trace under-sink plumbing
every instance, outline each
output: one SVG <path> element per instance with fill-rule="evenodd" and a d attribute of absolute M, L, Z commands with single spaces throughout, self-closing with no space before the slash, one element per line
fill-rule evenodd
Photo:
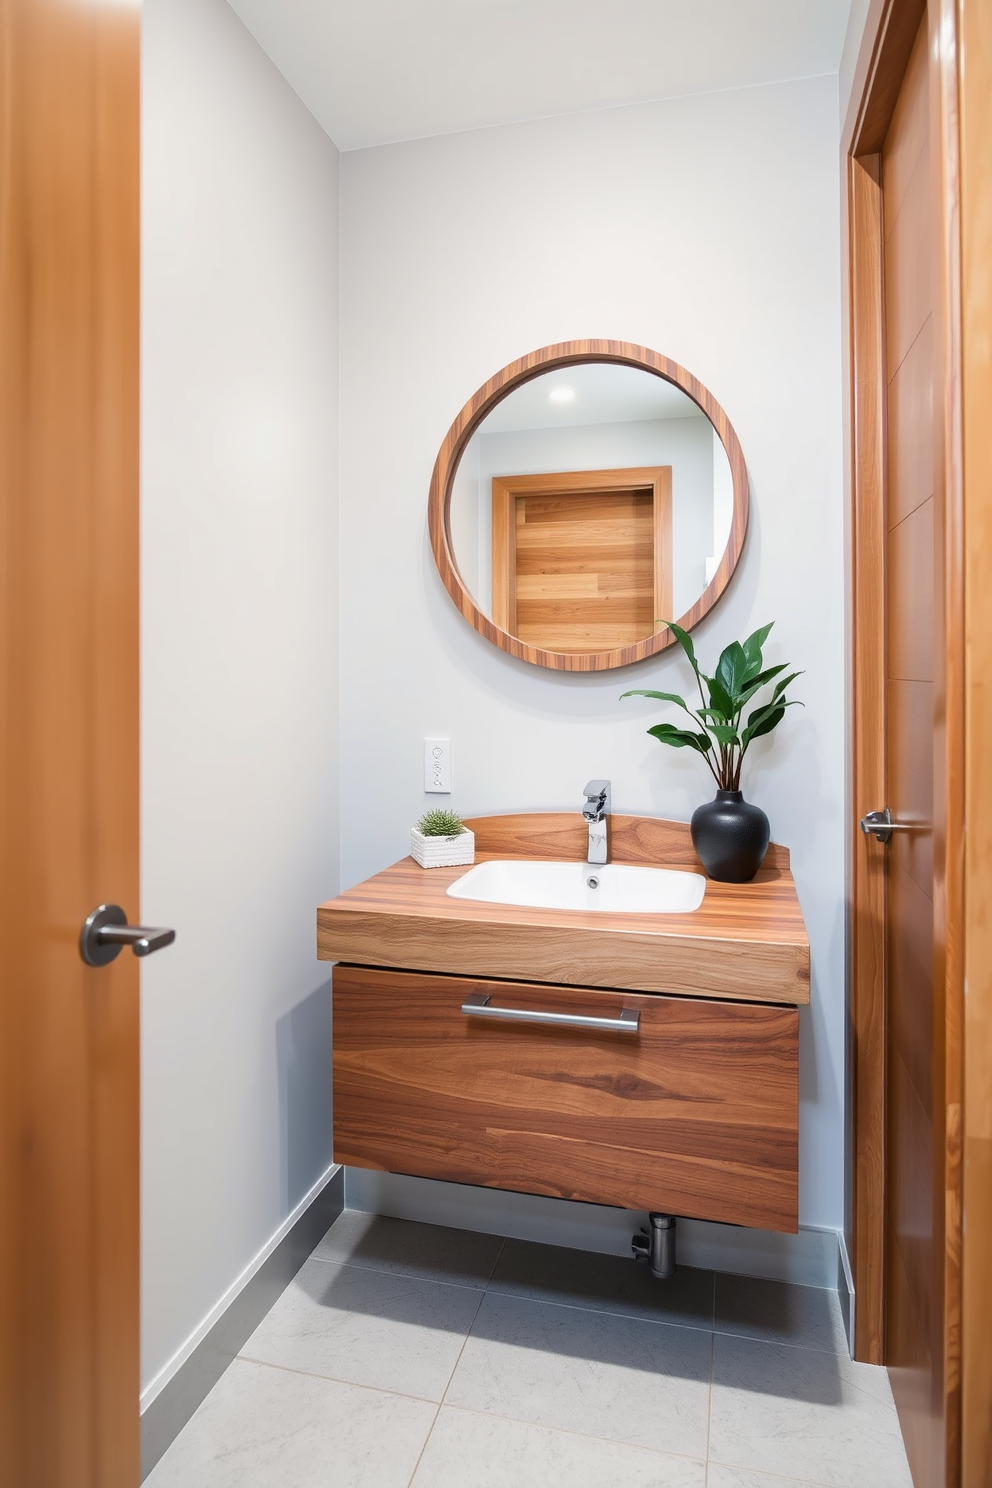
<path fill-rule="evenodd" d="M 595 779 L 587 784 L 584 792 L 586 800 L 582 813 L 588 828 L 587 863 L 606 865 L 609 860 L 609 816 L 611 809 L 611 784 L 609 780 Z"/>
<path fill-rule="evenodd" d="M 632 1239 L 632 1251 L 637 1261 L 648 1261 L 652 1276 L 662 1280 L 671 1278 L 676 1270 L 676 1218 L 671 1215 L 653 1212 L 648 1215 L 650 1230 L 641 1229 Z"/>

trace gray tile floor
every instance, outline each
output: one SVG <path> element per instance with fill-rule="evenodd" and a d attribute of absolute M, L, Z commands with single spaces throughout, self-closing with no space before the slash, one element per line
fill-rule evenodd
<path fill-rule="evenodd" d="M 150 1488 L 784 1488 L 805 1483 L 832 1488 L 912 1488 L 886 1373 L 849 1359 L 836 1297 L 826 1291 L 682 1268 L 672 1282 L 659 1284 L 632 1261 L 345 1211 L 146 1481 Z"/>

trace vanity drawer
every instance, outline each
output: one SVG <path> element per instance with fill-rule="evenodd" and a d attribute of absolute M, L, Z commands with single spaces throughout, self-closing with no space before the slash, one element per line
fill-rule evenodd
<path fill-rule="evenodd" d="M 340 1163 L 420 1176 L 792 1232 L 798 1221 L 798 1010 L 794 1007 L 518 983 L 337 965 L 333 972 L 334 1157 Z M 461 1011 L 470 998 L 489 998 L 489 1008 L 620 1020 L 621 1011 L 640 1014 L 636 1032 L 502 1019 Z"/>

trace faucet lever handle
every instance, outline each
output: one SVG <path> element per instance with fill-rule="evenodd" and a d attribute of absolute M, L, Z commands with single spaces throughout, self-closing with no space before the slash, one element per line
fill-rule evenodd
<path fill-rule="evenodd" d="M 584 787 L 584 794 L 588 800 L 602 800 L 609 796 L 610 788 L 610 781 L 605 779 L 593 779 Z"/>

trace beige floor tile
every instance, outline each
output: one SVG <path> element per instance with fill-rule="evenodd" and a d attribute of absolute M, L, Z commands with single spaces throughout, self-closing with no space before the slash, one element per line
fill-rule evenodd
<path fill-rule="evenodd" d="M 146 1488 L 330 1488 L 406 1488 L 435 1416 L 435 1407 L 428 1403 L 238 1360 L 234 1361 L 146 1480 Z"/>
<path fill-rule="evenodd" d="M 547 1304 L 487 1293 L 445 1398 L 448 1404 L 688 1456 L 705 1457 L 711 1336 L 702 1330 L 676 1327 L 589 1310 Z"/>
<path fill-rule="evenodd" d="M 310 1259 L 242 1349 L 242 1356 L 354 1383 L 440 1401 L 483 1294 L 476 1290 Z"/>

